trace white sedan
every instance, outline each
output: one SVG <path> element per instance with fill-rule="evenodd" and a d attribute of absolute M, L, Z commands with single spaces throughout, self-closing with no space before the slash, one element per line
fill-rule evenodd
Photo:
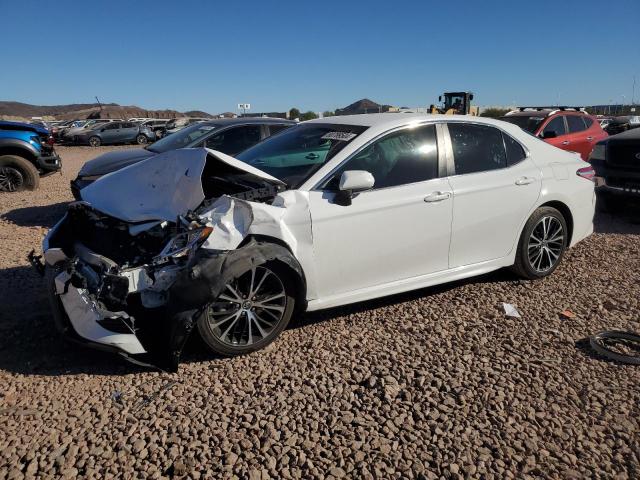
<path fill-rule="evenodd" d="M 285 328 L 294 313 L 334 307 L 478 275 L 508 266 L 524 278 L 535 279 L 549 275 L 560 264 L 564 251 L 592 233 L 595 200 L 592 168 L 577 155 L 555 148 L 506 122 L 476 117 L 386 113 L 318 119 L 285 130 L 233 158 L 219 152 L 199 148 L 170 151 L 108 175 L 86 188 L 44 242 L 45 268 L 57 323 L 73 337 L 130 356 L 151 352 L 155 361 L 175 369 L 184 342 L 195 325 L 210 349 L 226 356 L 250 352 L 266 346 Z"/>

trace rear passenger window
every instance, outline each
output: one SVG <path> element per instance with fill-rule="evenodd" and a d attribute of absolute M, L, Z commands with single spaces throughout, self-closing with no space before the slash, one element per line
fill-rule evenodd
<path fill-rule="evenodd" d="M 510 166 L 517 164 L 527 156 L 523 148 L 517 141 L 507 134 L 503 132 L 502 133 L 506 150 L 507 160 L 507 165 Z"/>
<path fill-rule="evenodd" d="M 556 136 L 566 135 L 566 129 L 564 121 L 564 116 L 557 116 L 550 121 L 544 128 L 543 135 L 548 133 L 552 131 L 555 132 Z"/>
<path fill-rule="evenodd" d="M 454 156 L 455 174 L 466 174 L 493 170 L 507 167 L 507 156 L 501 131 L 493 127 L 481 125 L 458 123 L 449 123 L 448 127 L 451 139 Z"/>
<path fill-rule="evenodd" d="M 572 115 L 567 115 L 567 121 L 570 134 L 571 133 L 576 133 L 582 131 L 586 129 L 582 116 Z"/>
<path fill-rule="evenodd" d="M 583 120 L 585 124 L 587 129 L 591 127 L 593 124 L 593 119 L 585 116 L 586 117 L 582 117 Z"/>

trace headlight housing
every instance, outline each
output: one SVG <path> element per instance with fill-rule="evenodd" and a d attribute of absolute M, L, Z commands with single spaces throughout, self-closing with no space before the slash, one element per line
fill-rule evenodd
<path fill-rule="evenodd" d="M 172 238 L 165 246 L 158 256 L 153 259 L 157 263 L 166 261 L 170 258 L 181 258 L 187 256 L 193 249 L 198 247 L 206 240 L 213 230 L 213 228 L 209 226 L 205 226 L 183 232 Z"/>

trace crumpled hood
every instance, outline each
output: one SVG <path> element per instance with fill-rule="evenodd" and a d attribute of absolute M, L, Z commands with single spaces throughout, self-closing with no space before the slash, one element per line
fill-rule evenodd
<path fill-rule="evenodd" d="M 82 199 L 101 212 L 124 221 L 133 223 L 157 220 L 176 221 L 177 217 L 197 208 L 205 200 L 201 178 L 207 160 L 212 161 L 219 161 L 273 183 L 283 185 L 282 181 L 221 152 L 202 148 L 185 148 L 162 153 L 106 175 L 81 190 Z"/>
<path fill-rule="evenodd" d="M 85 163 L 79 172 L 79 176 L 85 176 L 104 175 L 115 171 L 155 155 L 156 153 L 143 149 L 128 149 L 109 152 L 99 156 Z"/>

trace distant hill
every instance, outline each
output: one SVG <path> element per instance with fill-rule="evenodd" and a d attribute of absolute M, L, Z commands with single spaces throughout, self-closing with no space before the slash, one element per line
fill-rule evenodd
<path fill-rule="evenodd" d="M 101 118 L 119 118 L 126 119 L 136 117 L 161 118 L 173 118 L 186 116 L 211 117 L 213 116 L 203 111 L 192 111 L 183 113 L 178 111 L 169 109 L 163 110 L 149 110 L 136 106 L 122 106 L 115 103 L 103 104 L 102 109 L 96 104 L 78 104 L 43 106 L 8 101 L 0 101 L 0 118 L 13 119 L 23 119 L 27 120 L 33 117 L 43 117 L 52 120 L 84 119 L 99 113 Z"/>
<path fill-rule="evenodd" d="M 341 109 L 336 109 L 335 114 L 338 115 L 350 115 L 357 114 L 372 113 L 387 112 L 393 106 L 389 105 L 382 105 L 365 98 L 357 101 Z"/>

